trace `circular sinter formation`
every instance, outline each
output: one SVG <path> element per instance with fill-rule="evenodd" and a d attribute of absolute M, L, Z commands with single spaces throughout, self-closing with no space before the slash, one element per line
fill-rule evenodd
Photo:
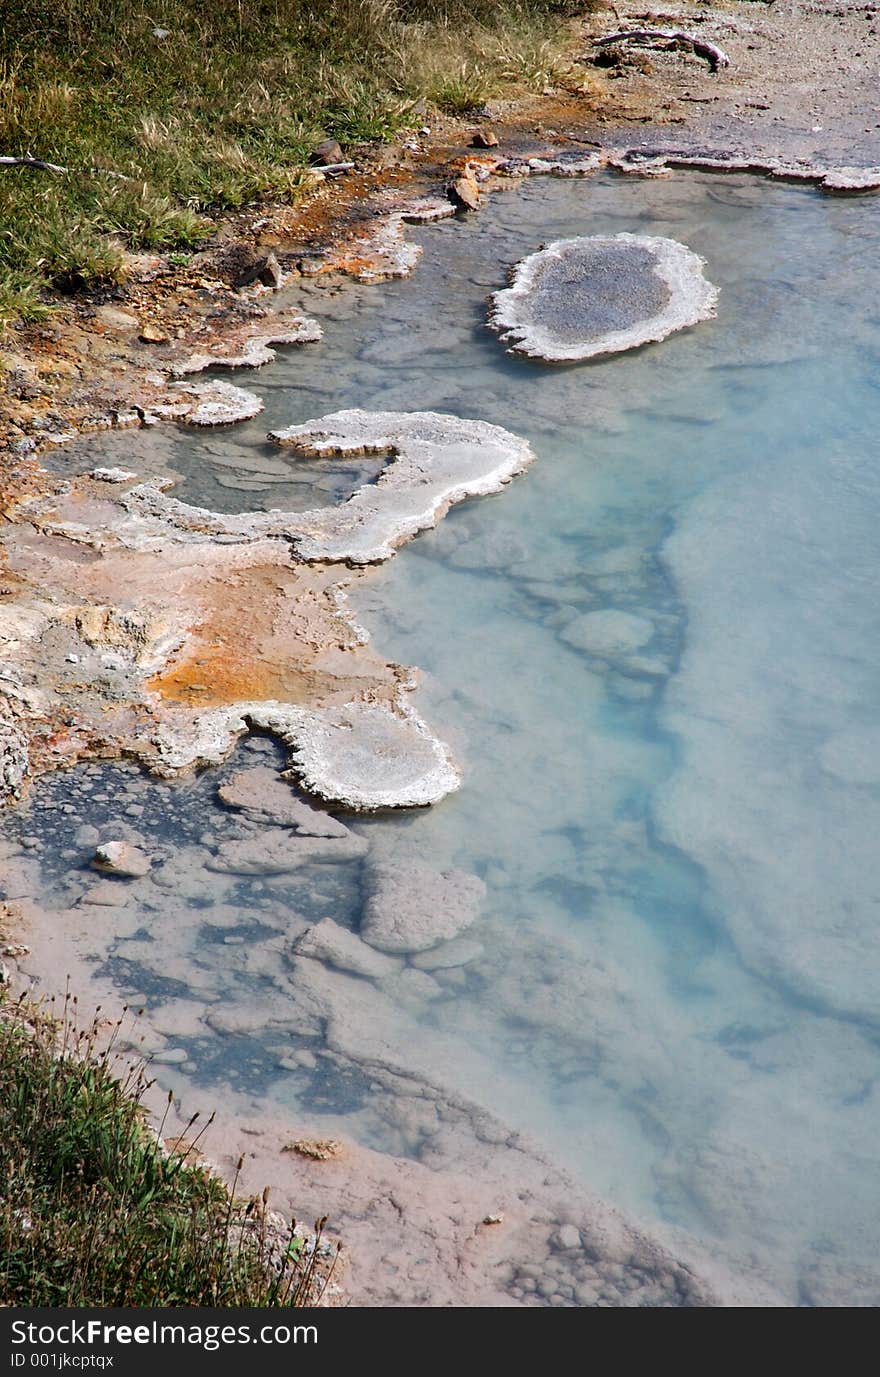
<path fill-rule="evenodd" d="M 599 236 L 560 240 L 521 261 L 513 271 L 511 286 L 493 295 L 489 321 L 513 351 L 552 361 L 576 361 L 637 347 L 712 316 L 719 291 L 703 277 L 703 260 L 687 247 L 671 239 L 622 233 L 614 236 Z"/>

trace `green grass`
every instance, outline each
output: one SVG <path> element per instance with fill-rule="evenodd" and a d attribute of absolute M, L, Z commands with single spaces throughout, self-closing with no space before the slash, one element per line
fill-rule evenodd
<path fill-rule="evenodd" d="M 123 248 L 191 249 L 204 240 L 216 215 L 257 201 L 294 199 L 302 187 L 310 151 L 322 137 L 333 135 L 346 147 L 391 138 L 414 122 L 413 105 L 422 97 L 451 112 L 465 112 L 500 90 L 541 87 L 560 69 L 562 19 L 571 7 L 556 0 L 347 0 L 235 0 L 214 6 L 194 0 L 157 0 L 151 7 L 125 0 L 4 0 L 0 68 L 0 155 L 32 155 L 74 170 L 69 177 L 22 167 L 0 167 L 0 330 L 14 318 L 35 319 L 45 310 L 44 288 L 118 281 L 124 270 Z"/>
<path fill-rule="evenodd" d="M 0 1306 L 200 1306 L 305 1307 L 317 1302 L 333 1261 L 292 1233 L 273 1231 L 266 1207 L 267 1196 L 242 1202 L 186 1150 L 168 1153 L 149 1130 L 140 1100 L 148 1084 L 141 1068 L 114 1075 L 112 1040 L 100 1039 L 98 1024 L 77 1032 L 75 1000 L 66 999 L 60 1023 L 31 1006 L 0 997 Z M 187 1145 L 199 1139 L 195 1117 L 188 1126 Z"/>

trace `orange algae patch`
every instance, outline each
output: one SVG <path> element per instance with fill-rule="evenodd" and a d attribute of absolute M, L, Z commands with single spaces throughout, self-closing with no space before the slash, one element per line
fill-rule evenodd
<path fill-rule="evenodd" d="M 356 643 L 354 635 L 335 610 L 320 575 L 274 566 L 259 566 L 202 583 L 198 597 L 203 609 L 183 647 L 171 659 L 167 666 L 147 680 L 145 687 L 165 700 L 195 706 L 223 706 L 248 701 L 277 701 L 299 705 L 323 705 L 362 690 L 389 691 L 397 682 L 391 667 Z M 332 667 L 327 662 L 328 643 L 335 649 Z"/>

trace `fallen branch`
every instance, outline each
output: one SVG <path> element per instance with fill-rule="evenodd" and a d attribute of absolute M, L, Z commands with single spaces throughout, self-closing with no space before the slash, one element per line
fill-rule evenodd
<path fill-rule="evenodd" d="M 94 167 L 82 169 L 73 169 L 42 160 L 29 155 L 22 156 L 0 156 L 0 166 L 23 166 L 39 170 L 44 170 L 60 174 L 75 175 L 104 175 L 118 180 L 129 181 L 133 180 L 125 175 L 106 168 Z"/>
<path fill-rule="evenodd" d="M 355 162 L 339 162 L 328 164 L 311 166 L 308 170 L 311 172 L 318 172 L 327 175 L 338 175 L 351 170 L 355 167 Z"/>
<path fill-rule="evenodd" d="M 705 58 L 713 72 L 730 65 L 730 59 L 720 47 L 696 36 L 677 29 L 634 29 L 619 31 L 593 40 L 594 46 L 600 47 L 615 43 L 630 42 L 646 46 L 656 46 L 659 40 L 668 44 L 683 43 L 690 47 L 695 55 Z"/>

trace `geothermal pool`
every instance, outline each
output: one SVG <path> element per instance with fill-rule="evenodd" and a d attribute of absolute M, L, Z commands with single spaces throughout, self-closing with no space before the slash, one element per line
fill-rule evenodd
<path fill-rule="evenodd" d="M 662 180 L 537 178 L 492 200 L 482 214 L 411 232 L 425 252 L 412 279 L 376 287 L 304 287 L 300 300 L 326 329 L 323 344 L 293 351 L 242 383 L 266 399 L 259 420 L 202 437 L 179 431 L 91 446 L 79 467 L 160 446 L 184 500 L 233 511 L 337 501 L 361 481 L 370 464 L 304 465 L 265 443 L 265 432 L 345 407 L 444 411 L 501 424 L 532 443 L 538 462 L 498 496 L 460 506 L 357 586 L 352 608 L 381 653 L 424 670 L 415 705 L 461 762 L 464 787 L 432 809 L 351 822 L 375 853 L 479 874 L 487 893 L 464 964 L 422 972 L 392 998 L 363 979 L 364 997 L 336 1010 L 333 1058 L 322 1058 L 324 988 L 298 991 L 284 956 L 291 932 L 327 914 L 356 929 L 362 903 L 361 861 L 244 877 L 211 870 L 210 858 L 241 825 L 217 800 L 217 782 L 250 764 L 284 761 L 272 740 L 251 737 L 224 768 L 173 784 L 148 783 L 133 767 L 93 765 L 41 782 L 26 809 L 3 818 L 11 854 L 22 848 L 18 887 L 52 910 L 94 976 L 145 1007 L 158 1076 L 200 1106 L 231 1092 L 295 1111 L 379 1149 L 431 1159 L 433 1124 L 399 1108 L 378 1064 L 439 1082 L 532 1136 L 557 1162 L 646 1226 L 680 1228 L 776 1288 L 781 1304 L 877 1304 L 880 1213 L 880 898 L 876 873 L 880 832 L 880 499 L 876 203 L 734 176 L 680 174 Z M 716 319 L 631 354 L 564 367 L 509 356 L 486 326 L 486 300 L 517 260 L 555 238 L 626 231 L 677 238 L 706 259 L 706 276 L 721 289 Z M 117 823 L 164 862 L 118 909 L 82 904 L 94 842 Z"/>

